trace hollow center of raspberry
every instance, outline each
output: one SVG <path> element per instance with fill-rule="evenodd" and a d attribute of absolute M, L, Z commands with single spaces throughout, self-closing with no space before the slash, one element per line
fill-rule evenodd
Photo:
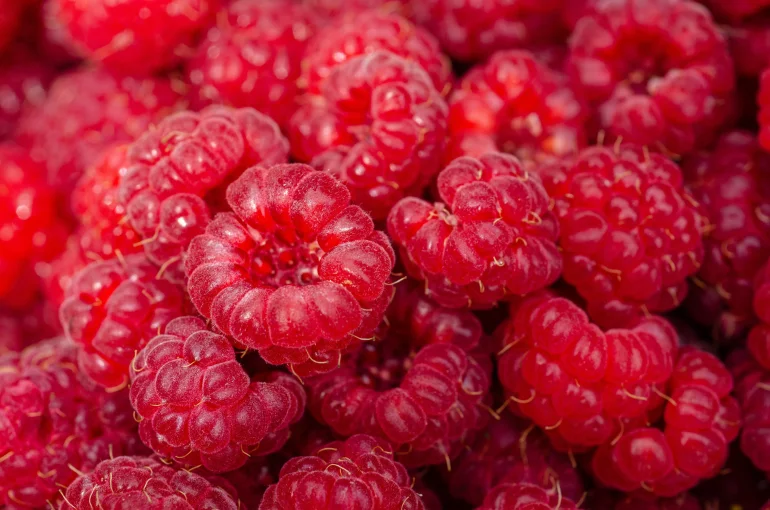
<path fill-rule="evenodd" d="M 412 366 L 412 354 L 403 346 L 397 346 L 394 350 L 393 345 L 385 346 L 388 341 L 366 343 L 358 353 L 357 370 L 360 381 L 365 385 L 377 391 L 385 391 L 399 386 L 404 376 Z"/>
<path fill-rule="evenodd" d="M 308 243 L 295 239 L 281 238 L 278 234 L 267 238 L 253 251 L 251 270 L 252 278 L 265 286 L 276 288 L 286 285 L 304 286 L 319 282 L 318 268 L 319 262 L 324 253 L 316 242 Z"/>

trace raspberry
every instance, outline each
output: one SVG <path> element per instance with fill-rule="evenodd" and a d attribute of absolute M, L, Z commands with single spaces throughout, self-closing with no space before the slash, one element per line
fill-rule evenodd
<path fill-rule="evenodd" d="M 0 141 L 13 134 L 24 105 L 28 107 L 37 107 L 45 101 L 47 88 L 54 76 L 55 70 L 45 63 L 40 61 L 28 48 L 17 45 L 0 58 Z M 5 33 L 0 27 L 0 34 Z M 0 11 L 4 8 L 0 3 Z M 17 0 L 8 0 L 13 3 Z"/>
<path fill-rule="evenodd" d="M 592 318 L 604 327 L 624 326 L 643 314 L 667 311 L 679 305 L 687 293 L 687 278 L 699 268 L 704 256 L 701 238 L 701 217 L 683 188 L 681 171 L 677 165 L 663 156 L 629 144 L 621 144 L 614 147 L 589 147 L 573 158 L 545 166 L 540 172 L 546 189 L 553 200 L 553 207 L 560 221 L 560 245 L 564 259 L 564 278 L 587 302 L 587 308 Z"/>
<path fill-rule="evenodd" d="M 672 497 L 695 486 L 701 479 L 710 478 L 718 474 L 727 460 L 729 443 L 737 437 L 741 424 L 741 415 L 738 402 L 730 395 L 733 385 L 732 377 L 720 360 L 712 355 L 692 347 L 682 347 L 668 385 L 670 393 L 663 415 L 662 428 L 643 427 L 623 432 L 611 442 L 600 447 L 591 461 L 594 474 L 603 484 L 626 491 L 641 487 L 662 497 Z"/>
<path fill-rule="evenodd" d="M 197 33 L 204 28 L 217 8 L 218 0 L 176 0 L 172 4 L 150 0 L 95 1 L 65 0 L 52 0 L 46 3 L 46 24 L 62 34 L 65 43 L 77 53 L 92 61 L 97 62 L 114 72 L 139 75 L 146 75 L 172 66 L 191 50 Z"/>
<path fill-rule="evenodd" d="M 434 87 L 428 74 L 415 62 L 411 62 L 386 51 L 376 51 L 350 59 L 335 67 L 321 85 L 319 94 L 306 96 L 307 100 L 293 116 L 289 130 L 293 155 L 300 161 L 310 161 L 314 167 L 333 173 L 350 189 L 354 201 L 372 214 L 375 220 L 384 219 L 394 204 L 404 196 L 419 195 L 438 171 L 446 132 L 447 106 L 440 93 Z"/>
<path fill-rule="evenodd" d="M 278 450 L 288 438 L 288 425 L 298 420 L 304 410 L 304 390 L 292 376 L 279 372 L 261 374 L 251 380 L 236 360 L 234 349 L 225 336 L 207 330 L 203 321 L 194 317 L 180 317 L 167 323 L 164 333 L 153 338 L 131 364 L 131 403 L 141 419 L 139 429 L 142 440 L 158 454 L 185 466 L 202 466 L 214 473 L 231 471 L 242 466 L 251 455 L 265 455 Z"/>
<path fill-rule="evenodd" d="M 684 162 L 682 168 L 689 192 L 702 208 L 709 223 L 704 236 L 704 261 L 693 280 L 686 304 L 693 320 L 714 327 L 714 336 L 719 339 L 733 340 L 743 336 L 753 320 L 751 309 L 753 295 L 752 280 L 770 253 L 770 176 L 764 175 L 770 166 L 770 157 L 759 148 L 756 138 L 750 132 L 734 131 L 722 135 L 711 152 L 695 154 Z"/>
<path fill-rule="evenodd" d="M 215 103 L 241 107 L 253 107 L 275 119 L 283 127 L 296 108 L 296 97 L 299 92 L 297 81 L 301 72 L 300 63 L 309 40 L 316 30 L 316 20 L 311 10 L 302 6 L 279 0 L 234 0 L 217 17 L 217 24 L 211 27 L 195 53 L 186 65 L 188 79 L 192 86 L 192 106 L 202 106 Z"/>
<path fill-rule="evenodd" d="M 150 510 L 174 509 L 189 510 L 208 508 L 220 510 L 236 510 L 240 507 L 236 499 L 224 489 L 219 487 L 200 475 L 170 466 L 153 457 L 137 457 L 123 456 L 101 462 L 96 466 L 93 472 L 79 476 L 67 488 L 59 509 L 91 510 L 95 501 L 102 508 L 142 508 Z"/>
<path fill-rule="evenodd" d="M 766 67 L 770 67 L 770 57 L 767 56 L 770 49 L 770 28 L 767 23 L 767 16 L 762 18 L 749 21 L 730 27 L 728 34 L 731 52 L 737 74 L 750 77 L 758 77 Z"/>
<path fill-rule="evenodd" d="M 159 264 L 170 267 L 173 274 L 181 272 L 180 255 L 195 235 L 202 234 L 210 220 L 211 213 L 224 207 L 224 188 L 245 170 L 255 164 L 270 165 L 287 161 L 288 145 L 273 120 L 250 108 L 238 109 L 214 106 L 199 113 L 183 112 L 170 116 L 138 138 L 128 149 L 126 173 L 121 170 L 119 197 L 125 208 L 131 225 L 144 240 L 143 244 L 150 259 Z"/>
<path fill-rule="evenodd" d="M 578 510 L 576 504 L 571 500 L 563 496 L 555 487 L 549 491 L 537 485 L 528 483 L 513 482 L 500 484 L 492 489 L 486 496 L 483 503 L 477 510 L 551 510 L 555 508 L 562 510 Z"/>
<path fill-rule="evenodd" d="M 431 34 L 421 27 L 417 27 L 402 16 L 373 9 L 352 15 L 341 16 L 327 25 L 311 40 L 302 64 L 303 70 L 303 79 L 309 92 L 315 94 L 319 94 L 324 80 L 331 74 L 333 68 L 357 56 L 379 50 L 386 50 L 401 57 L 418 63 L 429 75 L 436 89 L 445 95 L 451 87 L 451 67 L 448 58 L 441 53 L 437 42 Z"/>
<path fill-rule="evenodd" d="M 567 32 L 560 21 L 560 13 L 563 8 L 574 0 L 490 0 L 483 2 L 471 0 L 411 0 L 411 6 L 414 10 L 417 21 L 425 25 L 439 40 L 443 48 L 451 57 L 463 61 L 483 60 L 496 51 L 513 48 L 531 47 L 563 42 Z"/>
<path fill-rule="evenodd" d="M 47 99 L 40 106 L 27 108 L 20 117 L 17 139 L 23 145 L 28 148 L 33 159 L 46 165 L 49 182 L 66 192 L 70 191 L 88 166 L 96 162 L 101 155 L 102 151 L 115 144 L 129 142 L 144 132 L 146 128 L 182 105 L 177 82 L 162 78 L 142 78 L 118 77 L 98 68 L 90 68 L 71 72 L 58 77 L 51 86 Z"/>
<path fill-rule="evenodd" d="M 326 18 L 333 19 L 341 15 L 347 16 L 351 14 L 376 8 L 381 12 L 386 13 L 406 15 L 409 10 L 408 6 L 409 0 L 302 0 L 303 4 L 311 8 L 320 15 Z"/>
<path fill-rule="evenodd" d="M 574 153 L 586 145 L 587 140 L 586 123 L 588 115 L 587 108 L 568 86 L 566 76 L 550 69 L 528 51 L 512 50 L 495 53 L 485 64 L 475 67 L 464 76 L 450 99 L 449 129 L 450 133 L 448 160 L 464 154 L 478 157 L 485 153 L 500 150 L 517 155 L 526 162 L 557 156 L 564 156 Z"/>
<path fill-rule="evenodd" d="M 270 485 L 276 482 L 278 469 L 275 462 L 271 462 L 270 457 L 257 457 L 249 460 L 242 468 L 219 475 L 224 479 L 234 488 L 238 496 L 240 505 L 239 509 L 252 509 L 257 510 L 263 498 L 266 488 Z M 294 433 L 292 429 L 292 438 Z"/>
<path fill-rule="evenodd" d="M 359 207 L 350 205 L 350 195 L 346 188 L 328 174 L 315 171 L 307 165 L 294 164 L 250 168 L 227 188 L 227 201 L 234 212 L 221 213 L 207 226 L 206 233 L 192 240 L 185 263 L 190 295 L 198 311 L 225 333 L 232 336 L 238 345 L 256 349 L 271 364 L 290 364 L 297 372 L 328 371 L 336 366 L 340 352 L 360 337 L 366 337 L 377 327 L 392 296 L 392 287 L 386 286 L 395 258 L 385 234 L 375 230 L 371 218 Z"/>
<path fill-rule="evenodd" d="M 741 432 L 740 447 L 744 455 L 748 457 L 756 467 L 770 477 L 770 414 L 768 410 L 770 406 L 770 371 L 755 360 L 751 353 L 745 350 L 737 350 L 730 355 L 727 362 L 736 383 L 735 395 L 740 403 L 743 416 L 743 428 Z"/>
<path fill-rule="evenodd" d="M 758 108 L 757 119 L 759 126 L 759 131 L 758 136 L 760 144 L 764 150 L 770 150 L 770 67 L 760 74 L 759 89 L 757 97 Z"/>
<path fill-rule="evenodd" d="M 186 297 L 182 288 L 159 276 L 159 268 L 147 260 L 143 253 L 126 257 L 91 263 L 75 275 L 59 311 L 61 323 L 68 338 L 78 344 L 78 365 L 81 371 L 96 383 L 107 388 L 120 388 L 127 384 L 130 364 L 137 352 L 147 344 L 168 321 L 184 314 L 186 310 Z"/>
<path fill-rule="evenodd" d="M 54 507 L 60 487 L 65 487 L 81 472 L 89 472 L 100 462 L 114 455 L 142 453 L 126 391 L 111 394 L 94 390 L 80 379 L 75 369 L 75 346 L 59 339 L 33 345 L 21 353 L 13 353 L 0 357 L 0 478 L 0 504 L 12 509 Z"/>
<path fill-rule="evenodd" d="M 755 313 L 759 320 L 758 324 L 751 329 L 747 341 L 747 347 L 756 361 L 765 369 L 770 370 L 770 259 L 757 273 L 753 282 L 754 286 L 753 307 Z"/>
<path fill-rule="evenodd" d="M 569 40 L 570 53 L 568 66 L 578 89 L 595 105 L 599 127 L 613 140 L 618 139 L 670 153 L 685 154 L 708 143 L 708 136 L 720 127 L 725 113 L 723 108 L 734 88 L 734 74 L 727 46 L 705 7 L 688 0 L 600 0 L 579 20 Z"/>
<path fill-rule="evenodd" d="M 0 52 L 1 54 L 14 39 L 15 34 L 20 25 L 25 1 L 17 0 L 0 0 Z"/>
<path fill-rule="evenodd" d="M 56 311 L 48 301 L 38 300 L 34 304 L 22 310 L 13 310 L 0 308 L 0 356 L 12 352 L 17 352 L 44 339 L 51 338 L 60 333 L 60 328 Z"/>
<path fill-rule="evenodd" d="M 516 157 L 500 153 L 489 153 L 478 159 L 467 157 L 455 159 L 438 175 L 438 192 L 442 201 L 433 204 L 418 198 L 404 198 L 392 210 L 388 218 L 388 231 L 400 249 L 404 263 L 412 276 L 425 282 L 425 292 L 443 306 L 456 307 L 489 308 L 508 295 L 523 295 L 554 283 L 561 271 L 561 259 L 555 244 L 558 234 L 556 219 L 548 209 L 548 197 L 537 176 L 526 171 Z"/>
<path fill-rule="evenodd" d="M 294 510 L 318 508 L 353 508 L 365 510 L 424 510 L 424 505 L 416 492 L 410 488 L 410 478 L 404 466 L 394 460 L 392 452 L 387 442 L 362 434 L 357 434 L 344 441 L 333 442 L 318 450 L 314 456 L 295 457 L 286 462 L 281 470 L 279 482 L 269 487 L 260 506 L 259 510 Z"/>

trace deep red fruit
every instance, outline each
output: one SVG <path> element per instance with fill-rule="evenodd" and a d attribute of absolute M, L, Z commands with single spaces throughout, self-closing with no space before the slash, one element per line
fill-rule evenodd
<path fill-rule="evenodd" d="M 424 506 L 419 496 L 411 487 L 411 479 L 403 465 L 394 460 L 393 453 L 387 442 L 362 434 L 357 434 L 344 441 L 332 442 L 317 451 L 314 456 L 295 457 L 286 462 L 281 470 L 279 482 L 269 487 L 260 506 L 259 510 L 310 510 L 322 508 L 353 508 L 363 510 L 423 510 Z"/>
<path fill-rule="evenodd" d="M 584 147 L 587 141 L 586 123 L 588 115 L 587 107 L 572 91 L 565 76 L 549 68 L 528 51 L 511 50 L 495 53 L 486 64 L 475 67 L 465 75 L 450 98 L 449 130 L 450 138 L 447 161 L 464 154 L 479 157 L 485 153 L 499 150 L 516 155 L 527 163 L 544 159 L 569 155 Z"/>
<path fill-rule="evenodd" d="M 145 75 L 172 66 L 188 54 L 194 45 L 197 33 L 203 29 L 216 11 L 218 0 L 176 0 L 172 3 L 154 0 L 51 0 L 46 3 L 46 24 L 54 30 L 66 36 L 66 43 L 77 53 L 115 72 L 136 75 Z"/>
<path fill-rule="evenodd" d="M 763 16 L 746 22 L 730 26 L 727 32 L 732 56 L 737 74 L 754 78 L 758 77 L 764 69 L 770 66 L 770 27 L 767 23 L 767 17 Z"/>
<path fill-rule="evenodd" d="M 220 330 L 233 337 L 238 345 L 259 350 L 261 356 L 270 363 L 294 365 L 295 372 L 305 374 L 315 371 L 327 371 L 336 367 L 341 351 L 359 338 L 369 336 L 379 323 L 392 296 L 392 288 L 387 285 L 395 258 L 386 236 L 375 229 L 371 218 L 359 207 L 350 205 L 350 192 L 330 175 L 300 164 L 250 168 L 227 188 L 227 201 L 234 212 L 218 214 L 203 234 L 192 240 L 185 264 L 191 298 L 200 313 L 213 321 Z"/>
<path fill-rule="evenodd" d="M 237 107 L 253 107 L 271 117 L 284 127 L 296 108 L 296 97 L 299 91 L 297 82 L 301 72 L 301 61 L 308 42 L 316 28 L 316 18 L 312 11 L 299 4 L 277 0 L 235 0 L 219 13 L 216 25 L 210 28 L 195 53 L 186 64 L 186 72 L 192 88 L 191 94 L 193 106 L 198 107 L 213 104 L 225 104 Z"/>
<path fill-rule="evenodd" d="M 455 307 L 488 308 L 507 296 L 523 295 L 551 284 L 558 278 L 561 271 L 561 258 L 555 244 L 558 234 L 556 219 L 549 209 L 549 199 L 537 175 L 527 172 L 515 157 L 500 153 L 489 153 L 478 159 L 469 157 L 459 158 L 448 165 L 438 176 L 438 191 L 442 202 L 431 203 L 418 198 L 404 198 L 393 208 L 388 218 L 388 231 L 399 248 L 410 275 L 425 282 L 425 293 L 444 306 Z"/>
<path fill-rule="evenodd" d="M 410 10 L 408 6 L 409 0 L 301 0 L 303 4 L 311 8 L 320 15 L 329 19 L 333 19 L 341 15 L 347 15 L 377 8 L 381 12 L 385 13 L 407 15 Z"/>
<path fill-rule="evenodd" d="M 319 94 L 311 94 L 292 119 L 289 131 L 293 155 L 300 161 L 305 161 L 338 177 L 349 189 L 355 203 L 371 213 L 375 220 L 384 219 L 394 204 L 403 197 L 420 194 L 439 170 L 446 129 L 447 106 L 441 94 L 435 89 L 429 76 L 418 63 L 409 61 L 386 51 L 377 51 L 352 58 L 334 68 L 321 85 Z"/>
<path fill-rule="evenodd" d="M 14 39 L 15 34 L 20 25 L 25 2 L 21 0 L 0 0 L 0 52 L 1 54 Z"/>
<path fill-rule="evenodd" d="M 770 157 L 760 149 L 755 136 L 748 132 L 734 131 L 722 135 L 712 151 L 691 155 L 682 166 L 688 191 L 698 203 L 708 222 L 703 240 L 705 255 L 703 264 L 692 279 L 686 305 L 690 315 L 694 321 L 713 327 L 715 338 L 730 341 L 744 336 L 754 319 L 752 308 L 754 276 L 770 255 Z"/>
<path fill-rule="evenodd" d="M 54 76 L 55 70 L 44 62 L 27 48 L 21 45 L 16 45 L 5 54 L 0 57 L 0 141 L 11 136 L 15 129 L 23 107 L 31 108 L 38 107 L 45 101 L 47 88 Z M 18 0 L 6 0 L 6 3 L 16 4 Z M 0 38 L 6 33 L 1 27 Z M 7 7 L 0 3 L 0 11 Z"/>
<path fill-rule="evenodd" d="M 202 465 L 211 472 L 220 473 L 240 468 L 252 455 L 265 455 L 279 450 L 288 438 L 288 426 L 301 417 L 305 406 L 304 389 L 294 377 L 280 372 L 262 373 L 251 379 L 238 363 L 232 346 L 225 336 L 209 331 L 201 319 L 193 317 L 180 317 L 167 323 L 164 333 L 152 339 L 131 364 L 131 403 L 141 419 L 139 429 L 142 440 L 158 454 L 188 467 Z"/>
<path fill-rule="evenodd" d="M 464 61 L 476 61 L 485 59 L 496 51 L 514 48 L 527 48 L 563 42 L 567 32 L 560 21 L 560 14 L 565 5 L 576 0 L 489 0 L 482 2 L 471 0 L 411 0 L 411 6 L 414 11 L 416 20 L 426 26 L 439 40 L 443 48 L 451 57 Z"/>
<path fill-rule="evenodd" d="M 747 347 L 756 361 L 765 369 L 770 370 L 770 259 L 757 273 L 754 280 L 753 308 L 759 322 L 750 332 L 747 342 Z"/>
<path fill-rule="evenodd" d="M 705 4 L 717 14 L 721 17 L 725 17 L 734 20 L 745 18 L 762 10 L 770 5 L 770 1 L 766 0 L 735 0 L 731 1 L 725 0 L 700 0 L 701 3 Z"/>
<path fill-rule="evenodd" d="M 138 138 L 128 149 L 127 169 L 120 171 L 119 200 L 124 204 L 131 225 L 144 240 L 143 244 L 150 259 L 158 264 L 170 267 L 173 274 L 181 279 L 180 254 L 195 236 L 204 232 L 213 212 L 227 207 L 224 203 L 224 188 L 245 170 L 255 164 L 270 165 L 287 161 L 288 145 L 277 125 L 268 117 L 250 108 L 236 109 L 214 106 L 197 113 L 186 111 L 170 116 Z"/>
<path fill-rule="evenodd" d="M 5 308 L 0 308 L 0 357 L 10 352 L 20 352 L 26 347 L 37 343 L 45 339 L 51 338 L 61 333 L 56 309 L 50 302 L 39 299 L 33 304 L 22 310 L 13 310 Z"/>
<path fill-rule="evenodd" d="M 155 457 L 136 457 L 122 456 L 100 462 L 92 472 L 78 477 L 67 488 L 63 496 L 64 500 L 59 505 L 59 510 L 92 510 L 95 503 L 102 508 L 140 508 L 150 510 L 198 510 L 202 509 L 235 510 L 240 508 L 238 499 L 211 481 L 195 473 L 167 465 Z"/>
<path fill-rule="evenodd" d="M 614 502 L 614 506 L 610 507 L 613 510 L 708 510 L 709 506 L 702 507 L 697 498 L 689 493 L 683 493 L 673 498 L 654 498 L 647 495 L 621 497 Z M 598 508 L 606 508 L 604 507 L 595 507 Z"/>
<path fill-rule="evenodd" d="M 684 191 L 682 174 L 678 166 L 663 156 L 629 144 L 620 144 L 613 147 L 589 147 L 574 157 L 542 168 L 540 173 L 560 222 L 560 245 L 564 259 L 564 278 L 587 302 L 587 309 L 593 320 L 605 327 L 625 326 L 644 314 L 671 310 L 680 304 L 687 292 L 687 277 L 695 273 L 700 266 L 704 256 L 701 238 L 702 219 L 688 194 Z"/>
<path fill-rule="evenodd" d="M 536 484 L 516 482 L 504 482 L 491 490 L 486 496 L 483 503 L 477 510 L 552 510 L 556 508 L 560 510 L 578 510 L 576 504 L 571 500 L 563 496 L 555 485 L 547 490 Z"/>
<path fill-rule="evenodd" d="M 96 68 L 86 68 L 62 75 L 52 83 L 46 100 L 38 106 L 32 105 L 23 112 L 17 133 L 17 140 L 29 149 L 31 157 L 47 166 L 48 181 L 64 191 L 70 191 L 88 166 L 96 162 L 104 150 L 116 144 L 129 142 L 141 134 L 153 123 L 182 106 L 180 84 L 172 80 L 164 78 L 138 78 L 113 76 L 104 70 Z"/>
<path fill-rule="evenodd" d="M 89 472 L 101 461 L 121 454 L 140 454 L 144 451 L 136 435 L 136 426 L 126 392 L 110 393 L 94 390 L 80 378 L 75 366 L 76 349 L 74 345 L 62 340 L 52 340 L 31 346 L 21 353 L 13 353 L 0 357 L 0 476 L 0 505 L 10 510 L 19 510 L 27 508 L 55 508 L 60 488 L 65 487 L 81 472 Z"/>
<path fill-rule="evenodd" d="M 759 126 L 759 131 L 758 135 L 760 144 L 764 150 L 770 150 L 770 68 L 767 68 L 760 76 L 758 97 L 757 95 L 758 111 L 757 118 Z"/>
<path fill-rule="evenodd" d="M 595 105 L 598 125 L 611 140 L 619 139 L 668 153 L 685 154 L 708 143 L 709 137 L 721 127 L 735 85 L 733 68 L 726 42 L 718 30 L 706 8 L 690 0 L 624 0 L 620 1 L 598 1 L 578 22 L 569 40 L 570 52 L 568 67 L 578 89 Z"/>

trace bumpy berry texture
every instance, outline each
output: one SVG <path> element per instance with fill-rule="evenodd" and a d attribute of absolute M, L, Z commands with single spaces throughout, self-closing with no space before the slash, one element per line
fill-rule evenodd
<path fill-rule="evenodd" d="M 483 503 L 477 510 L 550 510 L 556 508 L 566 510 L 578 510 L 576 504 L 571 500 L 563 496 L 556 486 L 548 490 L 534 484 L 517 482 L 503 483 L 493 488 L 486 496 Z"/>
<path fill-rule="evenodd" d="M 397 203 L 388 217 L 388 231 L 400 250 L 404 264 L 412 277 L 424 281 L 426 294 L 445 306 L 452 307 L 489 308 L 507 296 L 523 295 L 551 284 L 560 276 L 562 261 L 555 242 L 558 236 L 558 223 L 549 208 L 549 199 L 537 175 L 527 171 L 515 156 L 499 153 L 489 153 L 478 159 L 466 157 L 456 159 L 439 173 L 437 185 L 441 201 L 432 204 L 419 198 L 406 198 Z"/>
<path fill-rule="evenodd" d="M 362 434 L 357 434 L 344 441 L 331 442 L 311 456 L 294 457 L 283 465 L 278 482 L 267 489 L 259 510 L 310 510 L 320 508 L 354 508 L 364 510 L 425 510 L 419 495 L 410 487 L 411 479 L 403 465 L 394 460 L 393 452 L 387 442 Z"/>
<path fill-rule="evenodd" d="M 278 0 L 267 0 L 256 2 L 249 0 L 234 0 L 217 17 L 217 23 L 210 28 L 186 66 L 188 80 L 192 86 L 191 95 L 193 106 L 225 104 L 237 107 L 253 107 L 273 118 L 281 125 L 285 125 L 296 108 L 296 100 L 299 90 L 297 82 L 301 72 L 301 61 L 308 42 L 315 32 L 316 19 L 313 11 L 297 3 Z"/>
<path fill-rule="evenodd" d="M 710 135 L 720 127 L 735 84 L 732 63 L 726 43 L 705 7 L 689 0 L 598 0 L 578 22 L 569 40 L 570 51 L 568 66 L 577 87 L 595 106 L 598 125 L 610 139 L 618 139 L 646 146 L 652 149 L 681 155 L 708 144 Z"/>
<path fill-rule="evenodd" d="M 32 158 L 46 165 L 49 182 L 66 192 L 70 191 L 88 166 L 96 162 L 104 150 L 117 143 L 127 143 L 140 135 L 152 124 L 183 105 L 180 84 L 166 78 L 139 78 L 114 76 L 104 70 L 96 68 L 87 68 L 62 75 L 54 81 L 44 102 L 38 106 L 27 108 L 20 119 L 16 138 L 29 152 Z"/>
<path fill-rule="evenodd" d="M 569 155 L 576 152 L 586 145 L 588 112 L 586 105 L 572 91 L 565 76 L 549 68 L 528 51 L 512 50 L 495 53 L 484 65 L 476 66 L 464 76 L 450 98 L 449 123 L 450 139 L 446 161 L 465 154 L 477 157 L 491 151 L 503 151 L 516 155 L 526 162 Z"/>
<path fill-rule="evenodd" d="M 39 106 L 45 99 L 47 88 L 54 76 L 54 69 L 46 63 L 39 61 L 33 53 L 25 47 L 19 45 L 12 48 L 5 54 L 0 54 L 0 141 L 12 135 L 24 106 L 29 107 Z M 4 8 L 0 3 L 0 11 Z M 14 4 L 16 0 L 9 0 Z M 0 34 L 4 30 L 0 28 Z"/>
<path fill-rule="evenodd" d="M 400 198 L 421 193 L 438 171 L 445 142 L 447 115 L 446 102 L 433 85 L 429 76 L 418 63 L 404 59 L 386 51 L 377 51 L 352 58 L 334 68 L 321 85 L 319 94 L 308 94 L 307 100 L 292 118 L 289 133 L 294 158 L 335 175 L 349 188 L 354 201 L 378 220 L 384 219 L 391 208 Z"/>
<path fill-rule="evenodd" d="M 163 333 L 152 339 L 131 364 L 131 402 L 140 418 L 139 433 L 143 441 L 158 454 L 187 467 L 202 465 L 211 472 L 218 473 L 231 471 L 240 467 L 253 455 L 265 455 L 280 449 L 288 438 L 288 426 L 301 417 L 305 406 L 304 389 L 294 377 L 280 372 L 262 373 L 250 378 L 237 361 L 233 347 L 225 336 L 207 330 L 203 321 L 194 317 L 181 317 L 168 322 Z"/>
<path fill-rule="evenodd" d="M 78 368 L 96 383 L 107 388 L 121 388 L 129 382 L 129 366 L 135 355 L 171 320 L 184 314 L 188 306 L 184 289 L 162 277 L 158 266 L 150 262 L 143 253 L 124 257 L 120 257 L 90 264 L 77 273 L 69 287 L 66 298 L 59 309 L 60 320 L 66 336 L 78 345 Z"/>
<path fill-rule="evenodd" d="M 13 353 L 0 357 L 0 486 L 0 503 L 10 509 L 55 507 L 61 487 L 65 487 L 81 472 L 89 472 L 101 461 L 117 455 L 143 453 L 144 449 L 136 436 L 136 425 L 126 391 L 111 394 L 93 389 L 81 379 L 75 367 L 75 346 L 62 340 L 52 340 L 31 346 L 21 353 Z"/>
<path fill-rule="evenodd" d="M 190 295 L 199 312 L 243 347 L 257 349 L 263 358 L 273 364 L 290 364 L 297 373 L 332 370 L 337 365 L 340 352 L 359 339 L 367 337 L 377 327 L 392 296 L 392 287 L 386 285 L 396 258 L 384 233 L 374 230 L 374 222 L 360 207 L 351 205 L 349 190 L 330 175 L 301 164 L 250 168 L 227 188 L 227 200 L 233 212 L 219 213 L 203 234 L 192 240 L 185 263 Z"/>
<path fill-rule="evenodd" d="M 386 12 L 382 9 L 373 9 L 352 15 L 344 15 L 323 27 L 311 41 L 302 63 L 304 85 L 310 93 L 319 93 L 323 82 L 331 73 L 332 69 L 353 57 L 379 50 L 385 50 L 419 64 L 429 75 L 436 89 L 446 95 L 451 87 L 451 67 L 448 58 L 441 53 L 438 43 L 432 35 L 424 29 L 415 25 L 400 15 Z"/>
<path fill-rule="evenodd" d="M 703 240 L 705 254 L 703 264 L 692 279 L 686 305 L 693 320 L 712 327 L 715 338 L 732 341 L 744 335 L 754 319 L 752 311 L 753 279 L 770 254 L 770 157 L 759 148 L 756 137 L 749 132 L 735 131 L 722 135 L 711 152 L 695 154 L 684 162 L 682 168 L 689 193 L 698 203 L 708 223 Z"/>
<path fill-rule="evenodd" d="M 416 20 L 423 24 L 437 37 L 445 51 L 454 58 L 464 61 L 472 61 L 483 60 L 496 51 L 514 48 L 528 48 L 563 42 L 566 32 L 560 20 L 561 11 L 571 0 L 490 0 L 483 2 L 468 0 L 411 0 L 411 6 L 414 11 Z"/>
<path fill-rule="evenodd" d="M 200 112 L 181 112 L 168 117 L 137 139 L 128 149 L 126 170 L 120 176 L 119 197 L 125 208 L 130 224 L 143 239 L 145 251 L 153 262 L 171 267 L 171 272 L 175 274 L 181 271 L 180 256 L 195 235 L 203 233 L 213 212 L 224 208 L 224 188 L 246 169 L 257 164 L 270 165 L 285 162 L 288 156 L 288 144 L 281 134 L 277 125 L 268 117 L 250 108 L 236 109 L 214 105 Z"/>
<path fill-rule="evenodd" d="M 667 311 L 677 307 L 687 294 L 687 278 L 696 272 L 705 256 L 701 237 L 702 219 L 692 200 L 683 188 L 683 177 L 677 164 L 660 155 L 651 153 L 640 147 L 628 144 L 620 144 L 613 147 L 592 147 L 584 150 L 574 157 L 542 168 L 540 174 L 560 223 L 560 246 L 564 260 L 564 278 L 586 301 L 589 315 L 603 327 L 624 326 L 643 314 Z"/>
<path fill-rule="evenodd" d="M 655 317 L 644 319 L 634 329 L 615 329 L 604 332 L 590 322 L 584 311 L 566 299 L 539 293 L 514 304 L 511 309 L 511 319 L 497 331 L 502 345 L 498 361 L 499 378 L 509 397 L 511 407 L 545 430 L 557 449 L 564 451 L 581 451 L 610 442 L 629 423 L 641 421 L 663 401 L 659 395 L 672 372 L 677 348 L 676 332 L 665 320 Z"/>
<path fill-rule="evenodd" d="M 681 348 L 668 387 L 669 394 L 662 417 L 661 428 L 645 426 L 631 430 L 622 430 L 615 439 L 599 448 L 592 458 L 592 473 L 605 485 L 628 492 L 640 488 L 664 497 L 672 497 L 694 487 L 700 480 L 713 477 L 718 474 L 727 460 L 729 444 L 737 437 L 741 426 L 741 412 L 738 402 L 730 394 L 733 387 L 733 377 L 720 360 L 713 355 L 688 346 Z"/>

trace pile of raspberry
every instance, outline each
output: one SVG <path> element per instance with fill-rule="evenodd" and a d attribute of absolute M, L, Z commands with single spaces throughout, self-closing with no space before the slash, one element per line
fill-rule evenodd
<path fill-rule="evenodd" d="M 0 507 L 4 510 L 471 510 L 769 510 L 770 493 L 770 0 L 0 0 Z"/>

